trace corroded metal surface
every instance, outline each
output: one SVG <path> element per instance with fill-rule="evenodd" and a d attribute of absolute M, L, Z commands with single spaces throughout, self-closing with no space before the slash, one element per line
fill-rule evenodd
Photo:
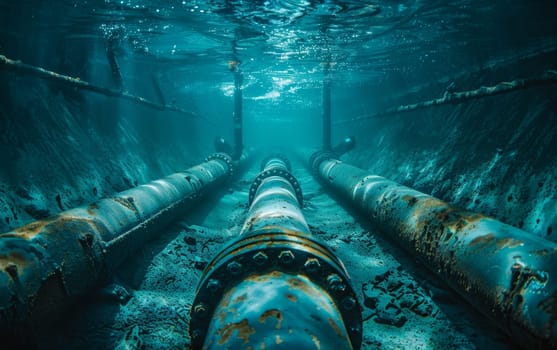
<path fill-rule="evenodd" d="M 321 162 L 312 166 L 318 169 L 318 177 L 326 184 L 341 194 L 368 215 L 369 219 L 383 231 L 420 258 L 436 273 L 482 312 L 493 319 L 515 339 L 525 344 L 539 343 L 557 347 L 557 244 L 540 238 L 491 218 L 450 206 L 445 202 L 347 164 L 335 159 L 324 157 L 313 157 Z"/>
<path fill-rule="evenodd" d="M 264 275 L 251 275 L 225 293 L 215 311 L 215 315 L 211 320 L 208 333 L 214 335 L 206 338 L 203 349 L 272 349 L 278 346 L 291 349 L 324 349 L 347 350 L 351 349 L 341 315 L 335 303 L 325 290 L 305 276 L 287 274 L 275 271 Z"/>
<path fill-rule="evenodd" d="M 279 159 L 269 159 L 262 173 L 269 173 L 259 177 L 254 188 L 250 209 L 239 238 L 226 246 L 219 253 L 207 266 L 198 285 L 191 313 L 190 333 L 193 349 L 210 348 L 237 348 L 246 344 L 270 346 L 269 341 L 277 337 L 292 344 L 295 338 L 303 345 L 306 340 L 315 349 L 316 340 L 323 350 L 339 339 L 329 339 L 328 328 L 319 326 L 307 334 L 303 327 L 313 329 L 312 321 L 302 317 L 294 316 L 297 312 L 312 310 L 315 317 L 333 320 L 344 346 L 339 348 L 360 348 L 362 333 L 361 309 L 347 273 L 342 263 L 325 244 L 313 236 L 302 214 L 294 185 L 284 176 L 291 176 L 286 169 L 286 163 Z M 282 314 L 286 309 L 295 313 L 288 316 L 290 326 L 278 332 L 267 324 L 257 324 L 255 320 L 273 311 Z M 306 286 L 320 295 L 317 299 L 314 292 L 289 298 L 277 293 L 285 283 L 293 279 L 302 281 L 299 286 Z M 241 301 L 241 305 L 252 305 L 254 309 L 245 314 L 226 315 L 227 309 L 231 307 L 227 301 L 237 299 L 241 293 L 248 293 L 250 300 Z M 334 304 L 335 317 L 326 310 L 311 308 L 310 304 L 320 301 Z M 250 299 L 257 296 L 246 289 L 270 293 L 268 299 Z M 293 311 L 292 299 L 305 301 L 299 304 L 308 306 Z"/>
<path fill-rule="evenodd" d="M 131 253 L 154 235 L 178 213 L 189 206 L 206 189 L 224 179 L 230 173 L 228 163 L 218 157 L 182 172 L 137 187 L 100 200 L 89 205 L 66 211 L 46 220 L 37 221 L 7 233 L 0 235 L 0 326 L 2 334 L 24 333 L 44 321 L 54 318 L 77 297 L 104 281 L 115 267 Z"/>

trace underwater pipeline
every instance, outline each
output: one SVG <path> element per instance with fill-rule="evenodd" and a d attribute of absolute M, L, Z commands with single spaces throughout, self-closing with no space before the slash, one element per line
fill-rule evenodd
<path fill-rule="evenodd" d="M 134 251 L 155 235 L 163 227 L 198 200 L 200 196 L 220 183 L 231 175 L 235 165 L 230 156 L 223 153 L 215 153 L 207 158 L 205 162 L 186 170 L 119 193 L 113 196 L 101 199 L 86 206 L 71 209 L 49 219 L 37 221 L 7 233 L 0 235 L 0 333 L 8 335 L 31 335 L 35 328 L 55 319 L 78 297 L 107 280 L 114 268 Z"/>
<path fill-rule="evenodd" d="M 223 248 L 204 270 L 196 291 L 190 317 L 190 333 L 192 349 L 208 349 L 273 348 L 280 344 L 291 348 L 350 349 L 359 349 L 362 338 L 362 323 L 361 308 L 343 264 L 325 244 L 312 235 L 301 211 L 303 196 L 296 178 L 291 174 L 288 160 L 282 156 L 275 155 L 265 159 L 262 164 L 262 170 L 251 185 L 249 193 L 249 211 L 239 237 Z"/>
<path fill-rule="evenodd" d="M 422 260 L 429 268 L 478 309 L 493 320 L 518 342 L 531 348 L 533 344 L 557 349 L 557 244 L 543 239 L 491 218 L 454 207 L 438 199 L 342 162 L 332 152 L 320 151 L 310 156 L 310 165 L 314 174 L 323 185 L 335 191 L 363 212 L 372 223 Z"/>

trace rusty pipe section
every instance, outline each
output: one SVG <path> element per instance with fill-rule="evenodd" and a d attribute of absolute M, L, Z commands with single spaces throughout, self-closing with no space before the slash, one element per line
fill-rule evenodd
<path fill-rule="evenodd" d="M 489 217 L 453 207 L 445 202 L 337 160 L 326 152 L 319 152 L 310 158 L 315 175 L 327 186 L 339 193 L 367 215 L 371 222 L 425 262 L 429 268 L 484 314 L 491 318 L 514 338 L 524 345 L 540 344 L 552 348 L 557 348 L 557 244 L 543 239 Z"/>
<path fill-rule="evenodd" d="M 303 199 L 299 184 L 289 171 L 289 162 L 285 157 L 273 156 L 263 162 L 261 172 L 254 181 L 250 189 L 250 208 L 243 227 L 238 238 L 223 248 L 207 266 L 198 285 L 191 311 L 190 334 L 193 349 L 238 349 L 243 348 L 264 349 L 275 348 L 280 345 L 286 348 L 350 349 L 360 349 L 362 334 L 361 308 L 350 282 L 349 276 L 342 263 L 325 244 L 312 235 L 301 211 Z"/>
<path fill-rule="evenodd" d="M 83 207 L 72 209 L 45 220 L 37 221 L 7 233 L 0 235 L 0 331 L 8 335 L 32 333 L 32 328 L 39 327 L 40 323 L 54 319 L 73 300 L 107 279 L 113 269 L 136 249 L 156 234 L 160 228 L 196 201 L 199 196 L 232 173 L 232 160 L 227 154 L 213 154 L 203 163 L 184 171 L 125 191 Z"/>

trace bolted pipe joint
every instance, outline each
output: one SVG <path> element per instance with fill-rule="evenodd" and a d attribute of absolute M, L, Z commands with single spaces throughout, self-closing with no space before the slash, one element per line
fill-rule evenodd
<path fill-rule="evenodd" d="M 319 150 L 311 154 L 311 155 L 309 159 L 309 166 L 313 175 L 318 177 L 319 173 L 319 167 L 322 162 L 328 160 L 335 159 L 339 158 L 337 154 L 331 151 L 327 150 Z"/>
<path fill-rule="evenodd" d="M 228 170 L 228 175 L 233 177 L 234 173 L 234 163 L 232 157 L 227 153 L 219 152 L 221 153 L 214 153 L 208 156 L 205 160 L 205 162 L 208 162 L 212 160 L 217 160 L 225 163 Z"/>
<path fill-rule="evenodd" d="M 362 322 L 361 307 L 343 264 L 324 243 L 312 235 L 302 214 L 293 183 L 297 182 L 287 169 L 287 162 L 271 157 L 264 163 L 263 170 L 252 186 L 254 196 L 250 200 L 250 208 L 239 238 L 227 245 L 207 266 L 198 285 L 191 312 L 190 333 L 193 349 L 206 349 L 273 348 L 280 343 L 286 348 L 316 348 L 336 350 L 359 349 L 362 341 Z M 202 304 L 208 312 L 200 314 L 194 308 Z M 217 279 L 220 283 L 217 288 L 212 287 Z"/>
<path fill-rule="evenodd" d="M 287 157 L 280 153 L 275 153 L 277 154 L 272 154 L 268 156 L 263 159 L 260 166 L 260 170 L 263 171 L 267 168 L 278 167 L 282 168 L 288 171 L 291 171 L 291 165 L 289 160 Z"/>
<path fill-rule="evenodd" d="M 283 156 L 279 156 L 277 157 L 267 157 L 262 165 L 262 170 L 252 183 L 249 192 L 249 205 L 251 206 L 260 187 L 265 183 L 282 181 L 283 183 L 286 182 L 283 186 L 287 186 L 286 191 L 294 193 L 298 206 L 303 207 L 303 195 L 301 187 L 295 177 L 290 172 L 290 162 Z M 271 184 L 271 186 L 277 186 L 272 184 Z"/>

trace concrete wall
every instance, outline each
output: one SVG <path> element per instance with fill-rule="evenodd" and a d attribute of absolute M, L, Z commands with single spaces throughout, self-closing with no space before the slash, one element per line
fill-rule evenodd
<path fill-rule="evenodd" d="M 345 157 L 346 160 L 380 175 L 440 198 L 461 207 L 493 216 L 502 221 L 557 242 L 557 140 L 557 86 L 550 86 L 525 90 L 468 102 L 458 105 L 449 105 L 343 125 L 344 132 L 351 130 L 358 137 L 358 147 Z M 555 58 L 551 54 L 497 68 L 492 68 L 460 75 L 456 81 L 457 91 L 477 88 L 481 86 L 537 74 L 550 67 Z M 431 81 L 413 94 L 402 95 L 389 102 L 390 106 L 440 97 L 444 88 L 449 82 L 446 78 L 444 83 Z"/>

